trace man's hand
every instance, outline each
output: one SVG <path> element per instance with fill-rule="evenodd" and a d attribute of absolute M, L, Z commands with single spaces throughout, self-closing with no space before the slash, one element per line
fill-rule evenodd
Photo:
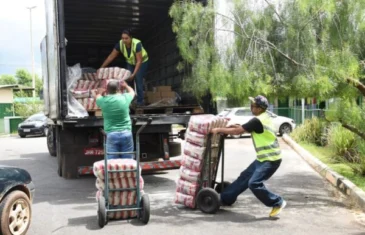
<path fill-rule="evenodd" d="M 212 134 L 218 134 L 220 132 L 220 128 L 213 128 L 211 131 Z"/>
<path fill-rule="evenodd" d="M 120 84 L 120 88 L 124 90 L 125 89 L 126 89 L 128 85 L 125 81 L 121 81 Z"/>
<path fill-rule="evenodd" d="M 97 91 L 97 95 L 104 95 L 106 90 L 107 89 L 102 88 L 98 88 Z"/>
<path fill-rule="evenodd" d="M 236 128 L 242 125 L 238 124 L 232 124 L 226 127 L 229 128 Z"/>
<path fill-rule="evenodd" d="M 135 74 L 133 74 L 126 80 L 133 81 L 135 77 Z"/>

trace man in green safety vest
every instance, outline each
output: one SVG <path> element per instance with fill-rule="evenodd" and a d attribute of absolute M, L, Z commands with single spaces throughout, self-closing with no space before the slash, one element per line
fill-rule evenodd
<path fill-rule="evenodd" d="M 121 35 L 121 39 L 115 46 L 113 50 L 103 63 L 101 68 L 107 67 L 111 62 L 121 54 L 123 55 L 127 63 L 127 69 L 131 72 L 131 76 L 127 81 L 131 86 L 134 79 L 136 84 L 137 98 L 137 105 L 143 105 L 144 96 L 143 83 L 143 79 L 146 74 L 148 66 L 148 56 L 147 52 L 144 48 L 141 41 L 133 37 L 132 36 L 131 30 L 124 30 Z"/>
<path fill-rule="evenodd" d="M 230 135 L 239 135 L 246 132 L 251 133 L 257 157 L 255 161 L 245 170 L 240 175 L 234 182 L 224 189 L 220 196 L 222 205 L 232 205 L 236 200 L 238 196 L 248 188 L 252 191 L 255 196 L 264 204 L 269 207 L 273 207 L 269 217 L 277 217 L 286 205 L 286 201 L 282 197 L 271 192 L 266 188 L 263 182 L 269 179 L 274 174 L 281 164 L 281 152 L 276 134 L 274 130 L 272 121 L 266 111 L 269 104 L 267 98 L 260 95 L 254 98 L 250 97 L 251 102 L 251 112 L 256 116 L 244 125 L 234 125 L 224 128 L 216 128 L 212 129 L 212 133 L 220 133 Z"/>

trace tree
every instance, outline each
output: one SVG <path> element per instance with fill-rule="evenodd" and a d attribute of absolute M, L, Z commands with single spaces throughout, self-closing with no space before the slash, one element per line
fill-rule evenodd
<path fill-rule="evenodd" d="M 17 84 L 17 82 L 15 78 L 11 75 L 1 75 L 0 78 L 0 85 L 12 85 Z"/>
<path fill-rule="evenodd" d="M 32 87 L 33 83 L 32 82 L 32 75 L 27 70 L 23 69 L 19 69 L 16 71 L 16 75 L 15 75 L 18 80 L 18 84 L 30 87 Z M 39 93 L 43 86 L 43 82 L 36 73 L 35 78 L 35 86 L 36 94 L 40 94 Z"/>
<path fill-rule="evenodd" d="M 281 1 L 281 7 L 274 5 L 269 0 L 255 1 L 265 7 L 253 7 L 248 0 L 235 1 L 231 17 L 225 16 L 216 13 L 211 3 L 205 9 L 201 4 L 191 1 L 176 1 L 170 9 L 170 14 L 173 19 L 173 29 L 177 36 L 178 45 L 183 61 L 179 68 L 186 68 L 191 66 L 191 71 L 186 80 L 185 89 L 198 96 L 208 92 L 216 96 L 224 96 L 230 99 L 247 100 L 247 96 L 263 94 L 269 97 L 316 97 L 321 100 L 336 97 L 340 100 L 335 106 L 328 118 L 334 121 L 340 121 L 344 127 L 352 131 L 365 140 L 364 109 L 356 105 L 355 99 L 359 96 L 365 96 L 365 86 L 363 82 L 365 70 L 365 23 L 364 19 L 365 11 L 365 1 L 309 0 L 291 0 Z M 219 55 L 212 36 L 214 30 L 228 30 L 226 29 L 212 29 L 213 22 L 218 19 L 224 19 L 233 24 L 235 28 L 231 31 L 235 36 L 235 43 Z M 227 58 L 224 62 L 219 58 L 223 56 Z"/>
<path fill-rule="evenodd" d="M 15 113 L 15 115 L 22 117 L 24 119 L 28 118 L 29 117 L 34 114 L 42 112 L 44 108 L 44 105 L 42 101 L 30 101 L 28 102 L 23 103 L 19 102 L 15 102 L 13 107 L 11 110 L 7 110 L 8 112 Z"/>

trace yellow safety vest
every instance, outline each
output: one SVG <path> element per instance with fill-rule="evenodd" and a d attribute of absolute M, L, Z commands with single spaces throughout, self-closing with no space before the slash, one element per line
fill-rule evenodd
<path fill-rule="evenodd" d="M 276 134 L 274 130 L 274 126 L 272 121 L 268 114 L 266 112 L 256 117 L 261 121 L 264 129 L 264 132 L 260 134 L 253 132 L 252 131 L 252 136 L 253 142 L 257 155 L 257 160 L 261 162 L 268 161 L 275 161 L 281 159 L 281 152 L 280 148 Z"/>
<path fill-rule="evenodd" d="M 128 57 L 128 52 L 126 47 L 124 43 L 120 39 L 120 47 L 121 51 L 126 59 L 127 63 L 134 65 L 136 64 L 136 56 L 135 58 L 137 44 L 141 42 L 140 40 L 134 38 L 132 39 L 131 52 L 129 56 Z M 148 61 L 148 55 L 146 51 L 142 45 L 142 63 Z"/>

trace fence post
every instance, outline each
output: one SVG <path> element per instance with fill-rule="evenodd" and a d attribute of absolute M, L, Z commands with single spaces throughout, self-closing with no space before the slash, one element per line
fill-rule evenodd
<path fill-rule="evenodd" d="M 305 117 L 305 104 L 304 106 L 305 102 L 304 98 L 301 99 L 302 109 L 302 125 L 304 123 Z"/>

